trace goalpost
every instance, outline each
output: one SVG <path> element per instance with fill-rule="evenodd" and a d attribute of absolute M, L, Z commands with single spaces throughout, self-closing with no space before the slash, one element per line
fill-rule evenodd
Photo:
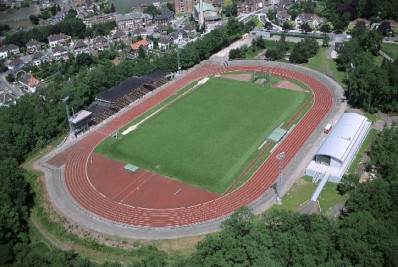
<path fill-rule="evenodd" d="M 270 75 L 269 71 L 255 71 L 253 74 L 253 78 L 252 82 L 255 83 L 257 83 L 259 80 L 261 84 L 264 85 L 268 84 L 270 81 Z"/>

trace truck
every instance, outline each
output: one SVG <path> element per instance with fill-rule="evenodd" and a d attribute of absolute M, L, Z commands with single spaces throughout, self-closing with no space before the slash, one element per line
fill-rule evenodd
<path fill-rule="evenodd" d="M 327 124 L 324 129 L 324 133 L 327 134 L 329 133 L 332 128 L 332 125 L 331 124 Z"/>

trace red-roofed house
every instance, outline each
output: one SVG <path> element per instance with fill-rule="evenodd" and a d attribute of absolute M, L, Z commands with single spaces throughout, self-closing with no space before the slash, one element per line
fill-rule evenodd
<path fill-rule="evenodd" d="M 149 40 L 144 39 L 137 42 L 133 43 L 130 45 L 131 49 L 130 53 L 134 55 L 137 55 L 138 51 L 139 51 L 140 47 L 145 51 L 153 49 L 153 43 Z"/>
<path fill-rule="evenodd" d="M 355 26 L 357 26 L 359 24 L 364 24 L 366 28 L 368 28 L 369 29 L 371 25 L 371 22 L 369 20 L 360 18 L 358 18 L 354 20 L 351 23 Z"/>
<path fill-rule="evenodd" d="M 27 88 L 30 92 L 34 93 L 39 87 L 43 87 L 45 83 L 41 82 L 35 78 L 29 73 L 26 73 L 19 79 L 19 83 L 23 86 Z"/>

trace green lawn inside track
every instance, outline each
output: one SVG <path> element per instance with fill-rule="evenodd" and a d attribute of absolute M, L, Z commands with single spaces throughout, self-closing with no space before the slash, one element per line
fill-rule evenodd
<path fill-rule="evenodd" d="M 249 163 L 250 156 L 257 152 L 260 145 L 271 132 L 285 121 L 291 118 L 310 94 L 284 89 L 279 89 L 249 82 L 242 82 L 229 79 L 212 77 L 208 82 L 202 85 L 145 122 L 136 130 L 118 138 L 109 137 L 96 147 L 95 152 L 110 158 L 124 162 L 134 164 L 140 167 L 216 193 L 224 193 Z"/>

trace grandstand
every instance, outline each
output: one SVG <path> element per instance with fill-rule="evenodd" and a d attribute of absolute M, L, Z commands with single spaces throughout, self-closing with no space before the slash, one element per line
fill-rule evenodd
<path fill-rule="evenodd" d="M 314 157 L 306 169 L 306 175 L 313 176 L 315 181 L 322 177 L 329 176 L 329 181 L 336 183 L 340 182 L 342 176 L 347 170 L 367 135 L 371 127 L 371 122 L 364 116 L 354 113 L 344 113 L 337 122 L 330 132 L 324 139 Z"/>
<path fill-rule="evenodd" d="M 92 118 L 92 112 L 86 111 L 87 110 L 82 110 L 80 111 L 69 118 L 69 122 L 72 127 L 73 131 L 74 129 L 75 134 L 86 131 L 89 127 L 90 122 Z"/>
<path fill-rule="evenodd" d="M 96 124 L 116 113 L 123 108 L 164 84 L 168 81 L 169 72 L 161 71 L 156 71 L 148 75 L 141 77 L 129 77 L 118 85 L 113 87 L 97 96 L 94 102 L 89 106 L 88 111 L 92 112 L 93 116 L 93 123 Z"/>

